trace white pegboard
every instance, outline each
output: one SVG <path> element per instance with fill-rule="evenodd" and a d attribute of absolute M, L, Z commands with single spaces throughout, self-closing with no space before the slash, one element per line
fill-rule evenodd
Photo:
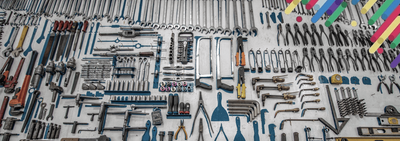
<path fill-rule="evenodd" d="M 326 111 L 308 111 L 304 117 L 300 117 L 301 111 L 297 113 L 279 113 L 275 119 L 273 108 L 274 104 L 283 100 L 267 99 L 265 107 L 269 112 L 265 115 L 266 121 L 266 134 L 261 134 L 261 117 L 257 116 L 255 120 L 259 122 L 259 135 L 262 140 L 269 140 L 268 124 L 275 123 L 276 140 L 280 140 L 282 132 L 287 134 L 287 140 L 293 140 L 293 133 L 298 132 L 302 141 L 305 138 L 304 127 L 307 126 L 311 128 L 312 137 L 322 137 L 322 129 L 323 125 L 319 122 L 293 122 L 291 126 L 287 121 L 283 130 L 279 130 L 279 125 L 282 120 L 290 118 L 296 119 L 317 118 L 323 118 L 332 124 L 333 122 L 325 87 L 317 81 L 318 76 L 323 75 L 327 77 L 331 76 L 336 73 L 322 72 L 305 72 L 313 75 L 321 94 L 318 98 L 322 101 L 317 104 L 314 103 L 308 104 L 304 107 L 326 107 Z M 354 87 L 358 89 L 359 99 L 365 99 L 367 112 L 375 112 L 382 113 L 385 106 L 392 105 L 398 108 L 400 105 L 398 101 L 399 92 L 396 89 L 392 95 L 388 95 L 385 89 L 383 95 L 376 91 L 379 80 L 376 77 L 381 74 L 388 76 L 394 74 L 393 72 L 383 72 L 361 71 L 355 72 L 352 67 L 350 72 L 342 72 L 341 75 L 349 77 L 356 76 L 360 79 L 365 76 L 370 77 L 372 81 L 372 85 L 341 85 L 345 87 Z M 248 51 L 251 49 L 255 50 L 259 49 L 262 51 L 266 49 L 284 50 L 289 49 L 292 51 L 298 50 L 300 59 L 302 59 L 302 46 L 278 46 L 277 41 L 277 24 L 271 22 L 272 29 L 267 29 L 265 15 L 268 9 L 262 8 L 261 1 L 253 1 L 255 23 L 259 34 L 255 37 L 248 36 L 248 41 L 244 43 L 244 49 L 246 53 L 246 60 L 248 60 Z M 216 99 L 218 91 L 223 93 L 222 104 L 226 110 L 226 100 L 231 99 L 236 99 L 236 90 L 232 93 L 228 93 L 216 90 L 216 81 L 215 77 L 211 79 L 202 79 L 200 81 L 213 85 L 213 91 L 198 89 L 191 93 L 179 93 L 181 102 L 189 102 L 191 105 L 190 113 L 194 116 L 198 103 L 199 91 L 202 91 L 206 109 L 210 116 L 217 105 Z M 64 120 L 65 109 L 60 107 L 67 105 L 74 105 L 73 100 L 61 100 L 59 106 L 54 112 L 54 117 L 53 121 L 44 121 L 60 124 L 66 121 L 72 121 L 87 122 L 90 124 L 78 126 L 78 130 L 82 129 L 98 127 L 96 117 L 94 121 L 89 121 L 90 117 L 85 114 L 98 111 L 99 108 L 91 107 L 83 107 L 82 112 L 80 117 L 76 117 L 78 111 L 78 107 L 70 109 L 69 118 Z M 339 135 L 330 132 L 330 136 L 358 137 L 356 127 L 365 126 L 378 126 L 376 118 L 368 117 L 361 118 L 354 116 L 350 116 L 350 120 Z M 212 122 L 212 127 L 214 131 L 211 138 L 205 122 L 203 120 L 204 130 L 204 140 L 214 140 L 222 123 L 229 140 L 233 140 L 237 130 L 235 122 L 235 117 L 230 116 L 230 122 Z M 251 77 L 271 78 L 276 75 L 284 75 L 281 73 L 255 73 L 245 72 L 247 99 L 258 100 L 261 104 L 261 99 L 257 98 L 256 92 L 251 89 Z M 180 123 L 177 119 L 166 119 L 166 109 L 162 109 L 164 124 L 157 127 L 159 131 L 172 131 L 176 132 Z M 63 125 L 60 138 L 69 137 L 98 137 L 97 132 L 86 132 L 71 134 L 72 125 Z M 171 33 L 180 33 L 176 30 L 156 30 L 162 35 L 164 40 L 162 57 L 168 58 L 168 50 Z M 250 122 L 246 124 L 246 118 L 240 116 L 241 122 L 241 130 L 246 140 L 253 140 L 254 135 L 253 130 L 253 126 Z M 216 59 L 215 39 L 211 47 L 212 54 L 208 55 L 208 48 L 201 48 L 201 58 L 210 56 L 212 59 L 212 74 L 216 77 Z M 108 115 L 105 127 L 123 126 L 123 115 Z M 151 120 L 151 116 L 138 116 L 132 115 L 130 125 L 131 127 L 144 126 L 147 120 Z M 39 51 L 39 56 L 45 41 L 44 39 L 40 44 L 35 43 L 43 28 L 45 18 L 42 18 L 41 22 L 32 45 L 33 49 Z M 226 75 L 230 65 L 226 63 L 230 53 L 224 53 L 228 50 L 224 48 L 229 46 L 224 43 L 221 54 L 221 59 L 224 63 L 222 66 L 222 74 Z M 44 102 L 48 103 L 48 107 L 51 100 L 52 92 L 42 83 L 40 97 L 44 97 Z M 116 43 L 112 43 L 96 42 L 106 39 L 111 41 L 118 37 L 105 37 L 97 36 L 95 47 L 107 47 Z M 282 13 L 284 18 L 285 24 L 290 23 L 293 31 L 293 24 L 297 23 L 294 19 L 299 15 L 295 13 L 288 15 Z M 121 140 L 122 131 L 104 131 L 104 134 L 108 136 L 113 140 Z M 295 99 L 295 105 L 280 104 L 276 110 L 285 109 L 300 108 L 301 104 L 300 99 Z M 143 44 L 155 44 L 156 37 L 142 37 L 133 38 Z M 144 132 L 142 131 L 130 131 L 128 140 L 140 140 Z M 156 89 L 152 89 L 153 76 L 149 76 L 151 95 L 167 95 L 170 93 L 161 93 Z M 237 83 L 237 67 L 234 67 L 234 80 L 224 80 L 224 83 L 232 85 L 236 87 Z M 7 40 L 11 29 L 10 26 L 5 26 L 2 41 L 4 44 Z M 24 67 L 30 62 L 26 59 L 17 87 L 21 86 L 23 81 L 26 68 Z M 27 47 L 34 27 L 30 27 L 23 47 Z M 311 24 L 311 16 L 302 15 L 303 22 L 298 23 L 300 27 L 303 23 Z M 228 36 L 219 34 L 202 34 L 198 32 L 194 32 L 194 36 L 213 36 L 211 37 Z M 286 73 L 289 77 L 285 77 L 286 82 L 293 82 L 297 73 Z M 83 50 L 81 56 L 77 61 L 77 71 L 81 70 L 80 64 L 84 63 L 80 59 L 84 57 L 92 57 L 84 54 Z M 190 134 L 193 120 L 185 120 L 186 131 Z M 198 137 L 198 126 L 194 127 L 193 135 L 187 140 L 196 140 Z M 79 81 L 75 94 L 82 94 L 87 93 L 80 88 L 83 81 Z M 19 133 L 22 122 L 17 122 L 12 133 Z M 231 2 L 230 7 L 230 26 L 233 27 L 233 8 Z M 209 65 L 208 61 L 201 61 L 202 65 L 202 71 L 208 70 Z M 100 28 L 98 32 L 113 32 L 117 30 L 112 28 Z M 357 27 L 353 27 L 339 23 L 344 30 L 360 29 Z M 20 59 L 19 56 L 14 62 L 11 73 L 13 75 Z M 214 25 L 217 26 L 217 0 L 215 3 Z M 58 17 L 54 15 L 52 18 L 47 18 L 52 22 L 56 20 L 65 20 L 65 17 Z M 234 57 L 236 50 L 236 36 L 232 36 L 234 39 L 232 51 Z M 13 140 L 25 138 L 26 134 L 20 133 L 20 135 L 11 137 Z M 161 61 L 161 68 L 165 66 L 170 66 L 169 61 L 166 59 Z M 107 111 L 123 111 L 129 108 L 111 108 Z M 262 91 L 262 93 L 269 93 L 278 95 L 282 93 L 277 91 Z M 261 24 L 259 14 L 262 11 L 265 24 Z M 150 71 L 154 71 L 154 59 L 151 59 Z M 298 85 L 292 85 L 290 91 L 294 91 L 298 90 Z M 134 51 L 147 51 L 152 50 L 149 48 L 141 48 Z M 122 20 L 115 24 L 127 25 L 127 21 Z M 344 49 L 360 49 L 363 47 L 342 47 Z M 333 88 L 339 88 L 340 86 L 334 85 L 329 86 L 333 95 Z M 110 25 L 104 18 L 101 22 L 102 25 Z M 177 140 L 183 140 L 184 137 L 181 131 Z M 64 89 L 66 94 L 68 94 L 72 85 Z M 325 20 L 319 20 L 315 25 L 324 24 Z M 317 46 L 316 49 L 323 48 L 326 50 L 329 46 Z M 250 24 L 249 16 L 247 16 L 247 27 L 250 28 Z M 108 101 L 111 96 L 105 96 L 102 101 Z M 74 20 L 78 21 L 83 20 L 78 15 Z M 0 94 L 9 96 L 13 96 L 4 93 L 1 88 Z M 275 10 L 268 12 L 278 14 L 280 11 Z M 225 15 L 225 4 L 223 4 L 223 18 Z M 144 112 L 151 113 L 152 109 L 145 109 Z M 311 100 L 315 97 L 307 97 L 303 100 Z M 45 38 L 49 30 L 48 25 L 45 32 Z M 246 1 L 246 14 L 248 14 L 248 6 Z M 317 63 L 314 63 L 315 70 L 318 70 Z M 218 140 L 224 140 L 220 133 Z M 0 62 L 5 62 L 5 58 L 0 58 Z M 194 71 L 183 71 L 186 73 L 194 73 Z M 175 36 L 175 42 L 177 48 L 177 36 Z M 194 61 L 187 66 L 194 66 Z M 201 21 L 204 13 L 201 11 Z M 225 27 L 225 17 L 222 26 Z M 29 53 L 25 58 L 31 58 Z M 200 112 L 199 118 L 204 118 Z M 174 65 L 181 65 L 175 61 Z M 121 80 L 128 80 L 128 78 L 121 78 Z M 161 74 L 160 82 L 164 76 Z M 238 13 L 240 25 L 240 13 Z M 327 28 L 324 30 L 329 34 Z M 325 44 L 327 40 L 323 37 Z M 399 79 L 396 74 L 397 83 Z M 126 44 L 136 44 L 134 43 L 123 43 Z M 335 50 L 338 47 L 331 47 Z M 240 9 L 238 1 L 238 11 Z M 169 19 L 169 9 L 167 15 Z M 389 83 L 388 78 L 385 83 Z M 95 100 L 85 100 L 88 101 L 97 101 Z M 18 34 L 16 42 L 18 41 Z M 265 83 L 267 85 L 273 84 Z"/>

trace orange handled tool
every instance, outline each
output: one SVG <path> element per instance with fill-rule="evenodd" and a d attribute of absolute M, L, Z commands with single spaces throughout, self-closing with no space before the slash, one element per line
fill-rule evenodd
<path fill-rule="evenodd" d="M 237 48 L 236 57 L 235 55 L 236 61 L 236 66 L 239 66 L 240 63 L 240 66 L 244 66 L 246 65 L 245 56 L 244 50 L 243 47 L 243 37 L 238 37 L 237 40 L 238 45 Z"/>

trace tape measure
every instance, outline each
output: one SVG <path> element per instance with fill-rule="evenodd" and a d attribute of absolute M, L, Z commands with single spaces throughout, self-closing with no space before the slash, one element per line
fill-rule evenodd
<path fill-rule="evenodd" d="M 335 74 L 333 75 L 332 75 L 330 79 L 331 79 L 331 84 L 342 84 L 343 83 L 342 78 L 339 74 Z"/>

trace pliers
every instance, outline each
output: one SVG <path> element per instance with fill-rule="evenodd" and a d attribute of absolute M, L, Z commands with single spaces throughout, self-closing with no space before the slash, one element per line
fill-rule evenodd
<path fill-rule="evenodd" d="M 324 51 L 321 47 L 319 50 L 320 58 L 320 63 L 321 71 L 323 72 L 324 71 L 323 62 L 324 60 L 325 62 L 326 63 L 328 72 L 334 71 L 329 67 L 329 64 L 325 56 Z"/>
<path fill-rule="evenodd" d="M 350 70 L 350 66 L 347 60 L 346 62 L 342 51 L 341 48 L 339 48 L 336 50 L 338 57 L 338 61 L 343 71 L 345 67 L 344 67 L 345 64 L 347 72 Z M 342 62 L 344 62 L 344 66 L 343 64 Z"/>
<path fill-rule="evenodd" d="M 175 134 L 175 140 L 177 140 L 177 136 L 181 129 L 182 129 L 185 134 L 185 140 L 187 140 L 188 136 L 187 138 L 187 133 L 185 129 L 184 122 L 184 120 L 181 120 L 180 123 L 180 125 L 178 129 Z"/>
<path fill-rule="evenodd" d="M 356 61 L 356 59 L 354 59 L 351 55 L 351 53 L 349 49 L 346 49 L 345 51 L 347 62 L 351 61 L 349 60 L 351 59 L 353 66 L 354 71 L 358 71 L 359 70 L 358 65 Z"/>
<path fill-rule="evenodd" d="M 389 66 L 391 62 L 392 62 L 390 58 L 389 57 L 388 53 L 384 50 L 382 54 L 382 55 L 384 59 L 384 66 L 388 68 L 391 68 Z M 397 73 L 398 72 L 396 68 L 393 68 L 391 69 Z M 389 62 L 389 65 L 388 64 Z"/>
<path fill-rule="evenodd" d="M 308 42 L 307 35 L 310 36 L 311 44 L 314 46 L 316 46 L 315 38 L 314 38 L 308 28 L 308 25 L 305 23 L 303 23 L 302 28 L 303 26 L 304 35 L 304 39 L 305 45 L 308 45 Z"/>
<path fill-rule="evenodd" d="M 307 59 L 310 65 L 309 67 L 311 72 L 312 70 L 311 65 L 312 67 L 310 59 L 308 55 L 308 51 L 307 48 L 303 48 L 303 56 L 302 63 L 303 67 L 305 70 L 306 72 L 305 59 Z"/>
<path fill-rule="evenodd" d="M 354 48 L 353 53 L 355 61 L 356 63 L 357 61 L 358 60 L 361 64 L 361 66 L 364 72 L 366 69 L 365 64 L 364 63 L 360 57 L 358 52 L 356 48 L 355 50 Z"/>
<path fill-rule="evenodd" d="M 390 92 L 388 93 L 392 94 L 393 92 L 393 84 L 394 86 L 395 84 L 398 89 L 400 93 L 400 85 L 399 84 L 395 82 L 395 76 L 394 75 L 390 75 L 389 78 L 390 82 L 391 80 L 390 88 Z"/>
<path fill-rule="evenodd" d="M 239 36 L 237 39 L 237 50 L 235 58 L 236 58 L 236 66 L 239 66 L 239 63 L 241 66 L 245 66 L 246 64 L 245 57 L 245 53 L 243 47 L 243 37 Z"/>
<path fill-rule="evenodd" d="M 283 32 L 282 29 L 282 24 L 278 24 L 277 27 L 278 33 L 277 34 L 277 38 L 278 46 L 280 46 L 279 42 L 280 43 L 279 37 L 280 35 L 283 39 L 283 42 L 285 46 L 287 45 L 286 42 L 285 38 L 282 32 Z"/>
<path fill-rule="evenodd" d="M 302 41 L 303 41 L 303 45 L 305 45 L 305 43 L 302 33 L 300 31 L 299 27 L 297 23 L 294 24 L 295 34 L 295 38 L 299 44 L 300 46 L 300 42 L 299 37 L 299 35 Z"/>
<path fill-rule="evenodd" d="M 198 104 L 198 106 L 193 122 L 191 132 L 190 136 L 191 135 L 192 135 L 195 124 L 196 119 L 200 110 L 201 108 L 205 117 L 209 129 L 210 127 L 211 121 L 205 107 L 204 106 L 204 101 L 203 101 L 201 92 L 200 92 Z M 213 134 L 213 130 L 211 125 L 211 130 Z M 211 133 L 210 131 L 210 135 L 211 137 Z"/>
<path fill-rule="evenodd" d="M 343 45 L 342 41 L 340 37 L 342 37 L 343 41 L 344 41 L 344 45 L 346 46 L 350 46 L 349 45 L 346 35 L 342 32 L 341 27 L 337 24 L 336 23 L 335 27 L 337 31 L 337 36 L 339 41 L 340 41 L 342 45 L 343 47 Z"/>
<path fill-rule="evenodd" d="M 313 63 L 314 57 L 315 59 L 316 60 L 318 64 L 320 64 L 320 60 L 318 58 L 316 54 L 316 51 L 314 47 L 311 47 L 310 51 L 311 55 L 311 59 L 310 66 L 312 67 L 312 71 L 316 72 L 315 71 L 315 69 Z M 321 66 L 320 69 L 321 71 Z"/>
<path fill-rule="evenodd" d="M 367 52 L 365 48 L 362 48 L 361 51 L 362 58 L 362 62 L 364 62 L 364 58 L 367 62 L 369 71 L 370 70 L 372 70 L 371 67 L 372 65 L 370 61 L 369 62 L 370 59 L 368 57 Z"/>
<path fill-rule="evenodd" d="M 353 38 L 353 39 L 355 46 L 359 46 L 358 45 L 362 46 L 362 44 L 360 40 L 360 38 L 358 34 L 357 30 L 352 29 L 354 30 L 352 30 Z M 358 44 L 358 41 L 360 41 L 360 44 Z"/>
<path fill-rule="evenodd" d="M 381 66 L 380 65 L 377 59 L 378 58 L 374 58 L 376 57 L 372 54 L 367 53 L 369 54 L 371 65 L 373 61 L 374 62 L 376 66 L 377 70 L 378 71 L 382 72 Z M 372 64 L 371 66 L 372 68 L 375 73 L 375 70 Z"/>
<path fill-rule="evenodd" d="M 340 66 L 337 60 L 334 56 L 334 52 L 333 52 L 332 48 L 328 48 L 327 50 L 329 57 L 329 68 L 330 66 L 333 72 L 334 70 L 332 63 L 332 60 L 334 60 L 337 66 L 338 71 L 340 72 Z"/>
<path fill-rule="evenodd" d="M 330 39 L 324 30 L 324 26 L 323 25 L 319 25 L 320 31 L 321 31 L 320 34 L 321 40 L 320 41 L 322 42 L 322 35 L 325 35 L 326 39 L 327 39 L 328 43 L 329 46 L 333 46 L 334 44 L 333 42 L 332 44 Z M 323 44 L 321 46 L 321 44 L 320 42 L 321 47 Z"/>
<path fill-rule="evenodd" d="M 201 138 L 203 141 L 204 141 L 203 132 L 203 123 L 202 118 L 200 118 L 199 129 L 199 134 L 198 141 L 200 141 Z"/>
<path fill-rule="evenodd" d="M 346 35 L 346 40 L 347 38 L 349 42 L 350 40 L 351 46 L 351 47 L 355 46 L 353 45 L 353 41 L 351 39 L 349 35 L 349 32 L 346 30 L 344 30 L 344 34 Z"/>
<path fill-rule="evenodd" d="M 332 26 L 328 27 L 330 33 L 329 34 L 329 38 L 332 43 L 332 46 L 334 46 L 336 41 L 336 47 L 337 46 L 341 46 L 341 45 L 338 39 L 336 38 L 338 37 Z"/>
<path fill-rule="evenodd" d="M 286 29 L 286 44 L 289 45 L 289 36 L 287 35 L 290 35 L 291 36 L 293 41 L 293 45 L 296 46 L 300 44 L 298 43 L 297 42 L 294 38 L 292 31 L 291 33 L 291 28 L 289 23 L 288 23 L 285 25 Z"/>
<path fill-rule="evenodd" d="M 382 88 L 381 90 L 382 84 L 385 86 L 389 93 L 390 95 L 390 90 L 387 84 L 384 82 L 386 78 L 386 76 L 380 75 L 379 74 L 378 78 L 380 82 L 379 83 L 377 89 L 378 93 L 380 91 L 382 94 Z"/>
<path fill-rule="evenodd" d="M 385 71 L 389 71 L 389 67 L 386 63 L 385 64 L 386 60 L 383 56 L 383 59 L 381 58 L 377 52 L 374 53 L 374 54 L 376 57 L 378 59 L 382 62 L 383 66 L 385 69 Z"/>
<path fill-rule="evenodd" d="M 395 54 L 394 50 L 390 50 L 392 49 L 388 50 L 390 58 L 391 58 L 391 62 L 393 62 L 393 61 L 397 56 L 397 54 Z M 399 65 L 398 64 L 398 66 L 399 66 Z"/>
<path fill-rule="evenodd" d="M 309 26 L 311 27 L 312 35 L 310 35 L 314 38 L 316 36 L 321 47 L 322 46 L 324 45 L 322 40 L 322 36 L 319 36 L 318 32 L 317 31 L 316 25 L 313 23 Z M 315 42 L 316 44 L 316 41 Z"/>

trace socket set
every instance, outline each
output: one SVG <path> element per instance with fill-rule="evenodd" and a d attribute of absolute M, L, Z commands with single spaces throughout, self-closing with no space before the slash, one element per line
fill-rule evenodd
<path fill-rule="evenodd" d="M 185 81 L 181 82 L 169 81 L 165 82 L 161 82 L 159 83 L 160 89 L 159 87 L 159 92 L 193 92 L 193 88 L 194 84 L 193 83 L 189 83 Z"/>
<path fill-rule="evenodd" d="M 178 49 L 177 58 L 177 62 L 181 62 L 183 64 L 187 64 L 188 62 L 192 62 L 193 44 L 193 40 L 194 40 L 192 32 L 180 32 L 178 35 Z"/>
<path fill-rule="evenodd" d="M 110 100 L 111 100 L 111 103 L 118 104 L 128 104 L 145 105 L 166 105 L 167 103 L 167 96 L 163 95 L 153 95 L 149 96 L 112 96 Z"/>

